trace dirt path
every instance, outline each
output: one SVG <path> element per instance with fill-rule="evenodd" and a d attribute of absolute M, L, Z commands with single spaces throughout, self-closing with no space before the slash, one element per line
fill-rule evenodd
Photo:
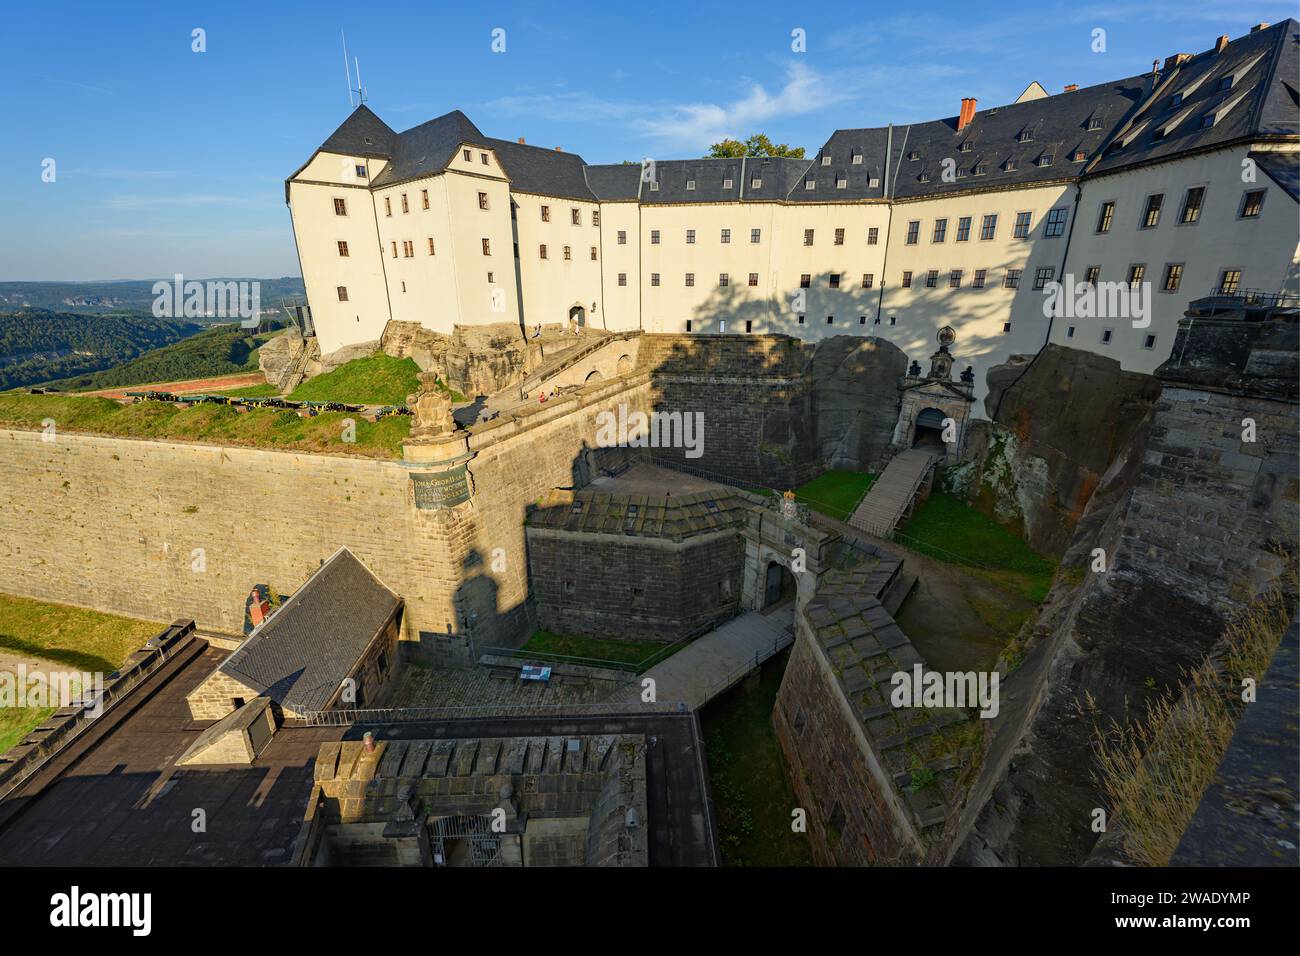
<path fill-rule="evenodd" d="M 266 378 L 261 371 L 201 379 L 134 385 L 77 393 L 82 395 L 124 399 L 127 391 L 165 391 L 177 394 L 204 393 L 265 384 Z"/>

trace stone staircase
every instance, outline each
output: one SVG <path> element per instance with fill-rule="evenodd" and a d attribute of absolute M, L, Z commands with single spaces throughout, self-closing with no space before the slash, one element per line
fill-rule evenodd
<path fill-rule="evenodd" d="M 286 368 L 277 385 L 281 395 L 288 395 L 300 385 L 306 374 L 306 369 L 310 359 L 310 348 L 306 340 L 302 347 Z"/>
<path fill-rule="evenodd" d="M 938 458 L 934 453 L 919 448 L 913 448 L 902 452 L 893 458 L 849 519 L 848 524 L 852 527 L 878 537 L 889 537 L 911 506 L 917 492 Z"/>

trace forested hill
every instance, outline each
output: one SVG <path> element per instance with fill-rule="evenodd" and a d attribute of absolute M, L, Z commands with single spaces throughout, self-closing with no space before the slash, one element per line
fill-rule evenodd
<path fill-rule="evenodd" d="M 152 291 L 156 280 L 114 280 L 108 281 L 46 282 L 16 281 L 0 281 L 0 310 L 43 309 L 54 311 L 75 311 L 89 314 L 131 312 L 150 312 L 157 295 Z M 260 299 L 264 308 L 273 310 L 282 303 L 301 304 L 304 300 L 303 282 L 298 276 L 269 279 L 243 279 L 260 283 Z M 242 281 L 238 279 L 211 279 L 210 281 Z M 208 324 L 214 324 L 212 319 L 197 319 Z M 166 276 L 162 280 L 171 283 L 174 277 Z"/>
<path fill-rule="evenodd" d="M 88 375 L 80 375 L 54 383 L 61 389 L 77 391 L 186 380 L 258 370 L 257 348 L 267 340 L 277 335 L 278 331 L 254 332 L 235 323 L 207 329 L 182 341 L 146 353 L 124 364 Z M 264 324 L 262 328 L 272 328 L 272 324 Z"/>
<path fill-rule="evenodd" d="M 157 318 L 147 314 L 88 315 L 36 309 L 26 309 L 15 312 L 0 312 L 0 390 L 106 369 L 131 360 L 151 350 L 178 342 L 201 331 L 203 327 L 192 322 Z"/>

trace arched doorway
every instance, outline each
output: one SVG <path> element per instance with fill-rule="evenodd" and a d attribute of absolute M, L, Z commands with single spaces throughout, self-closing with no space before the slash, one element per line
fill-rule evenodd
<path fill-rule="evenodd" d="M 943 438 L 944 424 L 947 416 L 939 409 L 931 407 L 923 410 L 917 416 L 914 435 L 913 446 L 941 451 L 946 451 L 946 444 Z"/>
<path fill-rule="evenodd" d="M 584 307 L 580 305 L 573 305 L 569 311 L 569 317 L 570 323 L 575 323 L 580 327 L 585 326 L 586 315 L 586 311 Z"/>
<path fill-rule="evenodd" d="M 790 570 L 778 561 L 770 561 L 766 567 L 764 581 L 764 593 L 762 606 L 764 610 L 793 598 L 796 592 L 796 582 Z"/>
<path fill-rule="evenodd" d="M 593 383 L 602 379 L 603 377 L 599 370 L 592 370 L 586 377 L 584 380 L 584 385 Z"/>

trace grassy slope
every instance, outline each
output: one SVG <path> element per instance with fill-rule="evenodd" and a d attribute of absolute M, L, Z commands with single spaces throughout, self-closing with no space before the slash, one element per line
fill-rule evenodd
<path fill-rule="evenodd" d="M 401 457 L 401 442 L 409 435 L 410 418 L 394 416 L 374 424 L 355 414 L 339 412 L 323 413 L 313 418 L 301 418 L 293 411 L 277 409 L 253 409 L 240 414 L 233 407 L 207 404 L 183 409 L 167 403 L 145 402 L 125 406 L 104 398 L 0 393 L 0 425 L 40 429 L 45 419 L 53 419 L 57 429 L 130 437 L 203 442 L 390 458 Z M 355 422 L 355 442 L 343 442 L 345 418 Z"/>
<path fill-rule="evenodd" d="M 63 390 L 86 391 L 172 381 L 179 381 L 258 370 L 257 348 L 280 332 L 267 332 L 254 335 L 236 325 L 221 325 L 167 346 L 147 352 L 132 361 L 93 374 L 71 377 L 55 384 Z"/>
<path fill-rule="evenodd" d="M 780 866 L 812 865 L 806 836 L 791 831 L 791 811 L 797 806 L 770 720 L 788 655 L 787 651 L 764 665 L 757 688 L 747 690 L 743 683 L 710 703 L 700 714 L 707 756 L 710 784 L 717 814 L 723 865 Z"/>
<path fill-rule="evenodd" d="M 837 520 L 846 521 L 878 476 L 870 473 L 832 469 L 795 489 L 797 500 L 822 513 Z M 748 491 L 769 498 L 776 493 L 773 489 L 749 486 Z"/>
<path fill-rule="evenodd" d="M 415 393 L 419 386 L 418 376 L 419 368 L 411 358 L 399 359 L 380 353 L 368 357 L 351 361 L 329 372 L 303 382 L 289 397 L 296 401 L 336 401 L 365 404 L 392 405 L 405 404 L 408 395 Z"/>
<path fill-rule="evenodd" d="M 76 671 L 107 674 L 117 669 L 129 654 L 138 649 L 161 629 L 158 624 L 110 615 L 70 606 L 45 603 L 0 593 L 0 650 L 20 657 L 35 657 Z M 0 707 L 0 753 L 4 752 L 53 712 L 53 708 Z"/>
<path fill-rule="evenodd" d="M 553 654 L 590 659 L 594 661 L 609 661 L 627 664 L 638 664 L 665 650 L 669 646 L 659 642 L 614 640 L 557 634 L 545 629 L 538 629 L 521 649 L 537 653 Z M 666 659 L 667 655 L 656 660 Z"/>
<path fill-rule="evenodd" d="M 998 524 L 967 502 L 949 494 L 935 493 L 917 506 L 911 519 L 900 530 L 904 543 L 938 560 L 951 561 L 962 559 L 974 562 L 1037 603 L 1044 599 L 1056 570 L 1055 562 L 1034 552 L 1021 538 Z"/>

